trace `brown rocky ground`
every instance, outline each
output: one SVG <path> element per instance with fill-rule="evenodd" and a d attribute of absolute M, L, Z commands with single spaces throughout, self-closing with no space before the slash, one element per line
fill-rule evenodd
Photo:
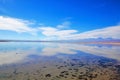
<path fill-rule="evenodd" d="M 76 57 L 72 56 L 73 57 L 65 56 L 58 56 L 55 58 L 50 58 L 42 57 L 38 59 L 34 60 L 34 59 L 29 60 L 29 62 L 18 64 L 4 65 L 0 67 L 0 80 L 120 80 L 120 66 L 119 62 L 116 61 L 111 59 L 101 58 L 98 57 L 98 58 L 82 56 L 83 57 L 79 56 Z"/>

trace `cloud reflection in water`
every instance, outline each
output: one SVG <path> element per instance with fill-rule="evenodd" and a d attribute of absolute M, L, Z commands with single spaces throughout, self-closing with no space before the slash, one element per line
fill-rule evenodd
<path fill-rule="evenodd" d="M 16 45 L 15 44 L 17 43 L 0 43 L 1 44 L 3 44 L 0 47 L 0 65 L 7 64 L 17 63 L 27 61 L 25 60 L 29 60 L 29 57 L 27 56 L 33 55 L 37 55 L 42 57 L 43 56 L 55 56 L 59 54 L 68 54 L 66 55 L 71 54 L 69 55 L 75 54 L 79 54 L 78 50 L 79 51 L 80 51 L 84 53 L 88 53 L 93 54 L 99 56 L 101 56 L 114 59 L 120 60 L 120 46 L 110 46 L 100 45 L 102 46 L 94 45 L 90 45 L 78 44 L 62 43 L 31 43 L 23 44 L 25 43 L 20 43 Z M 14 44 L 12 45 L 15 45 L 11 47 L 9 46 L 7 48 L 2 46 L 5 46 L 6 44 L 9 45 Z M 23 48 L 19 47 L 21 46 L 25 47 Z"/>

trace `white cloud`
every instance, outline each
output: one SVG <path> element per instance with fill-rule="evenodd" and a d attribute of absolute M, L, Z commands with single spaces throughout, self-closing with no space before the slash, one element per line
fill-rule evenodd
<path fill-rule="evenodd" d="M 42 34 L 46 36 L 48 40 L 50 38 L 51 40 L 51 37 L 54 37 L 54 39 L 63 40 L 71 40 L 72 39 L 73 40 L 82 39 L 97 38 L 109 38 L 120 39 L 120 26 L 119 25 L 117 26 L 111 26 L 106 28 L 93 30 L 84 32 L 82 33 L 76 33 L 79 31 L 75 30 L 62 30 L 57 28 L 49 27 L 43 27 L 39 28 L 42 32 Z"/>
<path fill-rule="evenodd" d="M 66 37 L 69 39 L 82 39 L 95 38 L 109 38 L 120 39 L 120 26 L 119 25 L 117 26 L 111 26 L 106 28 L 93 30 L 91 31 L 89 31 L 77 34 L 73 34 Z"/>
<path fill-rule="evenodd" d="M 55 37 L 54 38 L 55 39 L 62 39 L 62 37 L 68 36 L 72 34 L 78 32 L 75 30 L 60 30 L 56 28 L 50 27 L 40 27 L 39 29 L 43 32 L 41 33 L 47 37 L 48 40 L 48 38 L 51 39 L 51 37 Z M 52 38 L 52 39 L 53 39 L 53 38 Z"/>
<path fill-rule="evenodd" d="M 70 26 L 70 22 L 66 21 L 61 24 L 56 26 L 56 27 L 49 26 L 45 26 L 41 25 L 40 27 L 35 26 L 35 28 L 30 27 L 32 22 L 31 22 L 27 20 L 20 19 L 8 17 L 0 16 L 0 30 L 7 30 L 16 32 L 20 33 L 24 33 L 24 32 L 32 34 L 42 34 L 44 36 L 44 40 L 75 40 L 82 39 L 97 38 L 109 38 L 120 39 L 120 25 L 114 26 L 109 26 L 105 28 L 101 29 L 99 29 L 88 31 L 81 33 L 78 32 L 78 30 L 70 29 L 66 29 Z"/>
<path fill-rule="evenodd" d="M 62 24 L 58 25 L 57 26 L 58 29 L 65 29 L 69 28 L 70 24 L 70 22 L 68 21 L 63 22 Z"/>
<path fill-rule="evenodd" d="M 5 30 L 14 31 L 20 33 L 25 32 L 34 33 L 36 30 L 32 28 L 31 28 L 28 26 L 32 23 L 30 22 L 29 21 L 20 19 L 8 17 L 0 16 L 0 30 Z"/>

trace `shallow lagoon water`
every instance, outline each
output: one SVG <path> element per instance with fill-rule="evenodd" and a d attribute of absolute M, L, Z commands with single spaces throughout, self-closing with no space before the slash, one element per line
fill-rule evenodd
<path fill-rule="evenodd" d="M 67 43 L 39 42 L 1 42 L 0 45 L 0 80 L 120 80 L 120 46 L 106 45 L 95 45 L 83 44 Z"/>

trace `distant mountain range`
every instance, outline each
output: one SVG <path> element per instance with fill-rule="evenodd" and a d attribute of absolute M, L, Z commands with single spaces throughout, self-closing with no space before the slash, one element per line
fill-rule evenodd
<path fill-rule="evenodd" d="M 95 39 L 91 38 L 92 39 L 87 39 L 73 40 L 0 40 L 0 42 L 120 42 L 120 39 L 118 39 L 106 38 L 107 39 L 99 38 Z"/>
<path fill-rule="evenodd" d="M 93 39 L 95 38 L 91 38 L 89 39 L 83 39 L 77 40 L 73 40 L 73 42 L 120 42 L 120 39 L 116 39 L 108 38 L 104 39 L 102 38 Z"/>

